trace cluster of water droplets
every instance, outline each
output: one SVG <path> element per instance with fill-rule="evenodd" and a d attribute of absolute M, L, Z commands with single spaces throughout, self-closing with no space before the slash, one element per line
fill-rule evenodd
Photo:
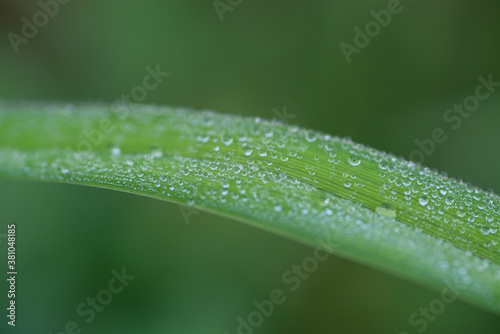
<path fill-rule="evenodd" d="M 140 116 L 131 114 L 124 118 L 112 117 L 115 130 L 105 136 L 105 149 L 97 148 L 91 152 L 79 152 L 66 148 L 62 159 L 60 150 L 50 149 L 34 154 L 13 148 L 3 150 L 2 154 L 11 160 L 0 163 L 0 167 L 19 175 L 93 184 L 125 189 L 193 205 L 236 213 L 245 212 L 250 217 L 275 221 L 283 224 L 293 216 L 295 223 L 312 229 L 337 224 L 346 228 L 345 233 L 371 230 L 380 219 L 397 220 L 397 231 L 404 229 L 401 224 L 441 238 L 457 247 L 484 258 L 500 262 L 499 243 L 500 198 L 491 191 L 486 191 L 429 169 L 354 142 L 349 138 L 341 138 L 257 118 L 228 117 L 210 112 L 195 113 L 187 111 L 146 107 Z M 97 124 L 102 114 L 98 115 L 88 124 Z M 129 142 L 130 137 L 141 139 Z"/>

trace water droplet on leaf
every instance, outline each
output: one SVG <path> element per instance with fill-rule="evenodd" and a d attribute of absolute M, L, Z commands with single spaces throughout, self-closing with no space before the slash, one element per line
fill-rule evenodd
<path fill-rule="evenodd" d="M 354 166 L 358 166 L 359 165 L 361 161 L 359 157 L 356 155 L 352 155 L 349 159 L 349 161 L 348 159 L 350 165 Z"/>

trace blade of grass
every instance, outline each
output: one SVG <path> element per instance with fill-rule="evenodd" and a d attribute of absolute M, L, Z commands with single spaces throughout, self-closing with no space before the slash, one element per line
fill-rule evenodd
<path fill-rule="evenodd" d="M 319 245 L 335 253 L 396 274 L 437 289 L 452 285 L 462 298 L 484 308 L 500 313 L 500 239 L 499 234 L 500 198 L 491 191 L 484 191 L 458 180 L 354 142 L 313 131 L 265 120 L 163 107 L 141 106 L 130 112 L 95 104 L 68 105 L 33 102 L 0 102 L 0 177 L 14 177 L 81 184 L 125 191 L 193 206 L 240 220 L 311 245 Z"/>

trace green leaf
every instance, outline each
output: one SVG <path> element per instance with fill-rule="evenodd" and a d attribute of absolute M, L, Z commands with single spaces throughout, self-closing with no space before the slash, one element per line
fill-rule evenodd
<path fill-rule="evenodd" d="M 351 141 L 274 121 L 163 107 L 140 106 L 132 110 L 93 104 L 69 105 L 28 102 L 18 103 L 0 102 L 0 176 L 73 183 L 114 189 L 185 204 L 234 218 L 314 246 L 319 246 L 339 255 L 388 271 L 461 298 L 500 314 L 500 250 L 499 238 L 500 198 L 491 191 L 484 191 L 446 175 Z"/>

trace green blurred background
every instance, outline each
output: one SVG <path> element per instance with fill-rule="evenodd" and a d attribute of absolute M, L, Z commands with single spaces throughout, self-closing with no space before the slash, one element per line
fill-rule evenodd
<path fill-rule="evenodd" d="M 69 101 L 113 101 L 142 83 L 148 65 L 171 73 L 143 102 L 273 118 L 286 107 L 291 122 L 338 136 L 351 136 L 354 140 L 407 158 L 416 147 L 413 140 L 427 138 L 437 126 L 446 130 L 450 138 L 425 160 L 427 165 L 486 188 L 500 191 L 498 143 L 500 91 L 492 94 L 455 132 L 443 120 L 443 112 L 473 93 L 480 75 L 500 79 L 500 38 L 499 2 L 490 1 L 401 1 L 403 10 L 347 64 L 339 46 L 342 41 L 353 45 L 354 29 L 374 20 L 369 11 L 386 9 L 389 1 L 281 1 L 243 0 L 220 18 L 211 1 L 70 1 L 15 54 L 7 33 L 21 34 L 23 16 L 31 19 L 41 8 L 37 1 L 0 0 L 0 98 Z M 18 223 L 18 314 L 16 330 L 7 327 L 3 311 L 0 332 L 33 333 L 62 333 L 68 320 L 78 321 L 83 333 L 237 333 L 237 316 L 246 317 L 255 310 L 252 301 L 268 299 L 272 289 L 287 289 L 280 278 L 285 271 L 312 255 L 313 249 L 237 222 L 203 212 L 191 215 L 187 224 L 178 205 L 122 193 L 78 186 L 8 180 L 0 180 L 0 233 L 6 233 L 8 222 Z M 428 305 L 441 294 L 338 257 L 331 257 L 294 291 L 254 333 L 417 333 L 420 328 L 409 324 L 409 315 Z M 460 302 L 453 302 L 425 328 L 425 333 L 499 333 L 500 317 Z M 136 278 L 88 325 L 75 312 L 76 306 L 108 285 L 112 270 L 124 268 Z M 1 254 L 6 254 L 6 238 L 0 238 Z M 4 279 L 0 289 L 8 291 Z"/>

